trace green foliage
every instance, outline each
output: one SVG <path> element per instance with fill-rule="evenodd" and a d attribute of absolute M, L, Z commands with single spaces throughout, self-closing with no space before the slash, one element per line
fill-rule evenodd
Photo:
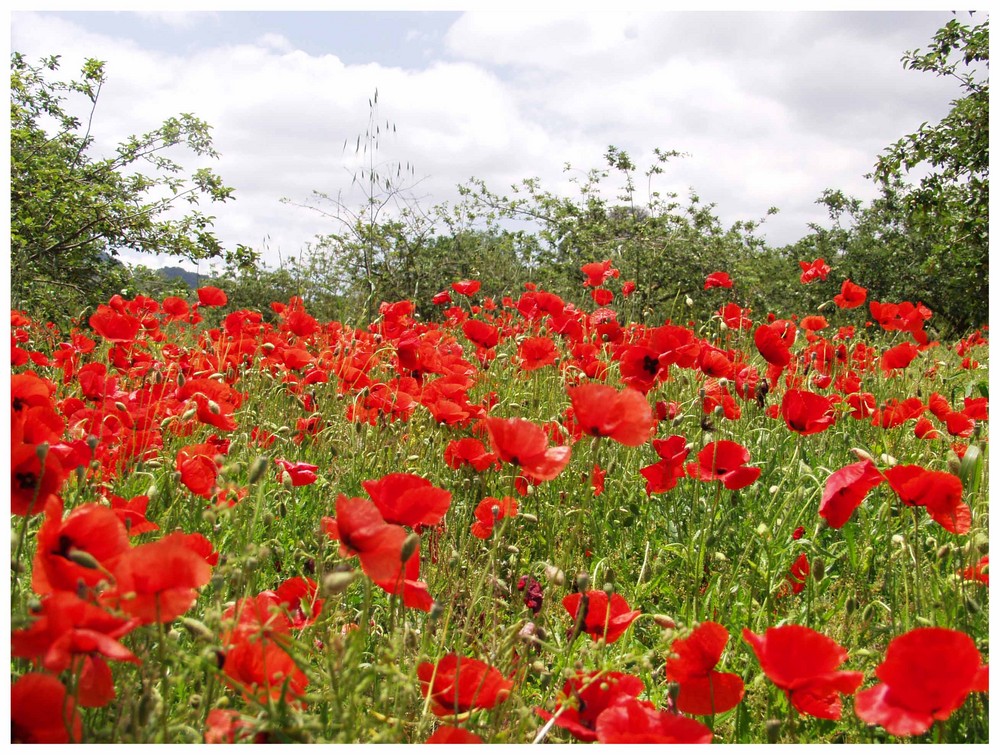
<path fill-rule="evenodd" d="M 35 314 L 56 316 L 104 301 L 127 276 L 114 259 L 121 249 L 179 256 L 189 260 L 206 259 L 219 255 L 221 246 L 211 231 L 212 218 L 195 209 L 182 216 L 169 211 L 181 202 L 197 205 L 200 200 L 224 201 L 233 195 L 217 175 L 203 167 L 186 176 L 181 165 L 164 154 L 172 147 L 183 146 L 198 156 L 215 157 L 208 124 L 189 114 L 169 118 L 158 128 L 120 143 L 112 157 L 97 157 L 91 154 L 94 138 L 91 133 L 100 92 L 107 79 L 102 61 L 89 59 L 84 63 L 78 81 L 54 81 L 60 58 L 54 55 L 33 66 L 19 52 L 11 56 L 11 254 L 13 307 L 30 309 Z M 85 123 L 63 104 L 68 95 L 83 98 L 90 106 Z"/>

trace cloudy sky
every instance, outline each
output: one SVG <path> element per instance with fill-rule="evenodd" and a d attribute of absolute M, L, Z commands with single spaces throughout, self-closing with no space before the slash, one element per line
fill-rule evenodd
<path fill-rule="evenodd" d="M 67 79 L 88 56 L 107 61 L 107 78 L 93 126 L 97 152 L 108 152 L 127 135 L 152 130 L 167 117 L 189 111 L 211 124 L 220 159 L 206 163 L 235 188 L 235 201 L 206 208 L 217 217 L 215 230 L 226 247 L 240 243 L 264 250 L 269 263 L 299 255 L 310 241 L 337 228 L 323 215 L 279 201 L 284 197 L 304 203 L 315 189 L 333 195 L 350 190 L 356 139 L 368 126 L 370 99 L 377 88 L 379 120 L 396 125 L 379 143 L 378 158 L 385 163 L 410 163 L 419 182 L 412 191 L 425 207 L 457 198 L 456 186 L 475 176 L 500 193 L 522 179 L 536 175 L 551 192 L 574 192 L 569 178 L 599 166 L 609 144 L 626 150 L 642 169 L 650 164 L 654 147 L 688 153 L 671 163 L 652 188 L 713 201 L 724 223 L 762 218 L 773 205 L 781 212 L 766 221 L 763 234 L 773 244 L 793 243 L 826 216 L 815 201 L 824 188 L 839 188 L 866 199 L 874 194 L 865 176 L 881 150 L 922 123 L 940 120 L 959 91 L 952 81 L 902 69 L 903 52 L 926 46 L 936 30 L 952 17 L 948 12 L 659 12 L 550 13 L 508 9 L 502 12 L 12 12 L 11 47 L 32 59 L 59 53 Z M 127 259 L 157 266 L 171 262 L 135 256 Z"/>

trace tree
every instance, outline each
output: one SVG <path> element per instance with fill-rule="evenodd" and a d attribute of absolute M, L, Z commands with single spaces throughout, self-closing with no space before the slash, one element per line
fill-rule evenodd
<path fill-rule="evenodd" d="M 917 132 L 905 136 L 885 151 L 876 164 L 874 176 L 882 188 L 887 210 L 897 212 L 912 234 L 921 239 L 913 259 L 928 284 L 927 304 L 943 316 L 956 331 L 983 325 L 987 316 L 988 286 L 989 188 L 989 20 L 972 27 L 953 19 L 935 33 L 930 49 L 907 52 L 902 59 L 906 68 L 953 78 L 959 82 L 963 96 L 953 101 L 951 111 L 936 125 L 923 124 Z M 930 170 L 915 186 L 904 185 L 904 175 L 921 165 Z"/>
<path fill-rule="evenodd" d="M 58 318 L 104 301 L 127 276 L 115 259 L 122 249 L 179 256 L 191 261 L 212 258 L 221 254 L 221 246 L 211 230 L 213 218 L 195 210 L 181 216 L 171 210 L 182 203 L 197 205 L 201 199 L 224 202 L 233 194 L 211 170 L 202 167 L 186 177 L 181 166 L 164 153 L 181 144 L 196 155 L 215 158 L 209 126 L 189 113 L 166 119 L 158 129 L 125 140 L 109 158 L 91 155 L 94 140 L 91 131 L 101 90 L 107 79 L 102 61 L 87 59 L 77 80 L 67 82 L 51 80 L 59 65 L 59 56 L 45 58 L 35 67 L 18 52 L 11 55 L 11 241 L 12 307 L 29 309 L 34 315 Z M 68 95 L 83 97 L 90 110 L 85 122 L 71 114 L 64 104 Z"/>

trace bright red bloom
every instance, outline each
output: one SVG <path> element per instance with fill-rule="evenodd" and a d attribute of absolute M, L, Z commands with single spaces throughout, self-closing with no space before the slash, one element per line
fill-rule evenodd
<path fill-rule="evenodd" d="M 709 728 L 697 721 L 665 711 L 655 709 L 651 703 L 634 699 L 626 699 L 603 711 L 597 718 L 596 729 L 599 742 L 603 744 L 647 744 L 654 743 L 677 744 L 709 744 L 713 735 Z"/>
<path fill-rule="evenodd" d="M 604 288 L 595 288 L 590 291 L 590 295 L 593 301 L 600 307 L 606 306 L 612 302 L 614 297 L 613 292 Z"/>
<path fill-rule="evenodd" d="M 427 744 L 483 744 L 484 740 L 477 735 L 459 727 L 455 727 L 447 725 L 442 725 L 424 742 Z"/>
<path fill-rule="evenodd" d="M 562 603 L 574 622 L 571 632 L 579 622 L 579 631 L 589 634 L 595 641 L 603 638 L 609 644 L 617 640 L 642 612 L 637 610 L 632 611 L 626 601 L 621 595 L 614 593 L 610 596 L 602 590 L 591 590 L 585 593 L 575 593 L 565 596 Z M 585 612 L 581 618 L 580 614 L 581 610 Z"/>
<path fill-rule="evenodd" d="M 818 278 L 825 281 L 831 269 L 822 258 L 818 258 L 811 263 L 803 261 L 798 262 L 803 272 L 800 277 L 801 284 L 807 284 Z"/>
<path fill-rule="evenodd" d="M 768 628 L 763 635 L 756 635 L 748 629 L 743 629 L 743 637 L 751 646 L 764 672 L 773 683 L 785 692 L 792 706 L 801 713 L 825 719 L 839 720 L 841 715 L 841 694 L 852 694 L 864 680 L 862 672 L 836 670 L 847 658 L 847 651 L 833 640 L 807 627 L 794 625 Z"/>
<path fill-rule="evenodd" d="M 570 447 L 564 446 L 548 447 L 548 438 L 544 429 L 527 420 L 518 418 L 506 419 L 490 417 L 485 420 L 492 448 L 503 461 L 519 466 L 529 475 L 539 481 L 551 480 L 558 476 L 569 462 L 571 454 Z"/>
<path fill-rule="evenodd" d="M 176 459 L 176 468 L 181 476 L 181 482 L 196 495 L 206 498 L 211 498 L 216 487 L 216 481 L 219 469 L 216 457 L 219 451 L 212 444 L 204 443 L 182 447 L 178 452 Z"/>
<path fill-rule="evenodd" d="M 704 481 L 720 480 L 729 490 L 737 490 L 748 486 L 757 480 L 761 472 L 760 468 L 744 466 L 750 459 L 750 452 L 744 447 L 733 441 L 722 440 L 709 443 L 698 453 L 698 462 L 686 464 L 688 476 Z"/>
<path fill-rule="evenodd" d="M 674 640 L 671 646 L 671 657 L 667 660 L 665 669 L 667 680 L 678 683 L 679 687 L 675 703 L 678 710 L 691 715 L 712 715 L 730 710 L 740 703 L 744 693 L 744 683 L 738 674 L 719 672 L 715 670 L 729 637 L 728 631 L 716 622 L 707 621 L 699 624 L 686 638 Z"/>
<path fill-rule="evenodd" d="M 684 463 L 690 451 L 683 436 L 675 435 L 665 439 L 653 439 L 652 444 L 654 449 L 660 457 L 660 461 L 640 469 L 640 473 L 647 481 L 645 489 L 648 496 L 668 491 L 676 485 L 678 479 L 685 476 Z"/>
<path fill-rule="evenodd" d="M 92 329 L 106 340 L 115 343 L 130 343 L 134 341 L 141 325 L 139 320 L 125 313 L 117 312 L 107 305 L 101 304 L 88 321 Z"/>
<path fill-rule="evenodd" d="M 495 347 L 499 342 L 500 332 L 498 328 L 480 320 L 468 320 L 463 323 L 462 328 L 463 332 L 467 338 L 481 348 L 488 349 Z"/>
<path fill-rule="evenodd" d="M 729 288 L 733 288 L 733 282 L 727 272 L 716 271 L 708 275 L 705 281 L 704 290 L 708 290 L 715 287 Z"/>
<path fill-rule="evenodd" d="M 500 519 L 515 517 L 518 509 L 517 499 L 509 497 L 498 499 L 491 497 L 485 497 L 477 506 L 474 513 L 477 521 L 471 525 L 471 534 L 480 539 L 488 539 L 492 533 L 494 526 Z"/>
<path fill-rule="evenodd" d="M 788 428 L 804 436 L 821 432 L 831 426 L 835 420 L 832 399 L 809 391 L 791 389 L 786 391 L 782 399 L 781 412 Z"/>
<path fill-rule="evenodd" d="M 446 464 L 453 469 L 459 469 L 463 464 L 467 464 L 478 472 L 482 472 L 491 467 L 500 468 L 499 460 L 497 455 L 488 451 L 480 440 L 469 437 L 450 441 L 444 450 L 444 459 Z"/>
<path fill-rule="evenodd" d="M 785 367 L 791 359 L 790 349 L 794 342 L 796 334 L 796 327 L 791 322 L 784 320 L 776 320 L 772 323 L 760 325 L 754 332 L 754 343 L 760 353 L 769 364 L 779 367 Z"/>
<path fill-rule="evenodd" d="M 870 460 L 864 460 L 843 467 L 830 475 L 827 479 L 821 501 L 819 513 L 831 527 L 838 529 L 844 525 L 871 490 L 883 482 L 885 478 Z"/>
<path fill-rule="evenodd" d="M 600 262 L 593 262 L 585 264 L 581 267 L 581 271 L 587 276 L 587 280 L 582 284 L 586 287 L 599 287 L 611 277 L 619 278 L 620 272 L 611 266 L 611 259 Z"/>
<path fill-rule="evenodd" d="M 58 457 L 51 449 L 46 453 L 44 463 L 39 457 L 37 445 L 25 443 L 15 443 L 11 448 L 11 514 L 22 516 L 29 516 L 44 510 L 49 501 L 55 499 L 67 476 L 67 471 L 63 469 Z"/>
<path fill-rule="evenodd" d="M 450 506 L 451 493 L 435 486 L 428 480 L 420 476 L 406 473 L 391 473 L 377 480 L 363 481 L 362 485 L 387 523 L 408 526 L 412 528 L 436 525 L 441 521 Z"/>
<path fill-rule="evenodd" d="M 563 686 L 558 708 L 563 710 L 556 716 L 555 725 L 565 729 L 581 742 L 597 742 L 596 722 L 602 712 L 626 700 L 637 698 L 646 688 L 638 677 L 615 671 L 601 672 L 586 672 L 578 671 L 575 676 L 568 679 Z M 552 713 L 540 707 L 536 707 L 535 712 L 547 721 L 554 717 Z"/>
<path fill-rule="evenodd" d="M 476 280 L 462 280 L 452 283 L 451 288 L 457 293 L 466 296 L 472 296 L 480 290 L 481 286 L 481 282 Z"/>
<path fill-rule="evenodd" d="M 971 526 L 971 511 L 962 499 L 963 491 L 961 479 L 951 473 L 927 470 L 917 465 L 901 465 L 886 470 L 885 476 L 890 485 L 904 503 L 909 506 L 925 506 L 931 517 L 949 531 L 958 534 L 966 534 Z"/>
<path fill-rule="evenodd" d="M 238 711 L 230 709 L 221 709 L 215 708 L 208 713 L 205 723 L 205 744 L 234 744 L 246 739 L 254 732 L 254 725 L 249 721 L 244 719 Z"/>
<path fill-rule="evenodd" d="M 38 546 L 35 553 L 32 574 L 32 587 L 38 594 L 47 594 L 57 590 L 77 590 L 79 582 L 91 587 L 108 578 L 106 573 L 130 547 L 124 525 L 109 508 L 93 503 L 81 505 L 73 510 L 63 519 L 62 503 L 57 500 L 46 508 L 44 521 L 38 533 Z"/>
<path fill-rule="evenodd" d="M 805 588 L 806 580 L 809 576 L 811 571 L 808 559 L 805 553 L 801 553 L 791 566 L 785 582 L 780 586 L 777 596 L 779 599 L 787 596 L 789 591 L 793 594 L 800 594 Z"/>
<path fill-rule="evenodd" d="M 864 303 L 867 295 L 867 289 L 857 285 L 849 280 L 845 280 L 842 285 L 840 294 L 836 295 L 833 300 L 836 305 L 842 309 L 847 309 L 859 307 Z"/>
<path fill-rule="evenodd" d="M 881 725 L 894 736 L 911 736 L 925 733 L 935 721 L 948 719 L 952 713 L 962 706 L 969 693 L 975 691 L 987 692 L 988 686 L 988 673 L 974 642 L 968 635 L 955 630 L 933 627 L 921 627 L 893 639 L 889 644 L 884 662 L 877 667 L 876 674 L 882 683 L 855 695 L 855 713 L 867 723 Z"/>
<path fill-rule="evenodd" d="M 977 564 L 968 567 L 960 572 L 963 579 L 977 581 L 989 586 L 989 554 L 983 556 Z"/>
<path fill-rule="evenodd" d="M 651 409 L 644 395 L 635 389 L 626 387 L 619 392 L 611 386 L 598 383 L 586 383 L 568 390 L 576 420 L 586 434 L 598 437 L 609 437 L 627 446 L 641 446 L 651 437 L 655 428 Z"/>
<path fill-rule="evenodd" d="M 315 581 L 307 577 L 294 577 L 286 580 L 273 591 L 279 604 L 288 615 L 291 628 L 300 629 L 315 623 L 324 605 L 324 600 L 319 598 L 318 586 Z"/>
<path fill-rule="evenodd" d="M 475 658 L 462 657 L 450 652 L 434 664 L 427 662 L 418 665 L 417 675 L 420 681 L 422 694 L 431 699 L 431 711 L 438 716 L 447 716 L 475 709 L 491 709 L 508 697 L 513 685 L 513 680 L 507 678 L 496 668 Z"/>
<path fill-rule="evenodd" d="M 116 586 L 102 595 L 102 601 L 115 606 L 145 623 L 166 623 L 174 620 L 193 606 L 197 599 L 198 589 L 208 583 L 212 573 L 211 567 L 202 555 L 192 548 L 187 535 L 176 531 L 157 541 L 136 546 L 122 556 L 113 570 Z"/>
<path fill-rule="evenodd" d="M 636 288 L 636 283 L 631 280 L 623 282 L 621 291 L 624 298 L 628 298 L 631 294 L 635 292 Z"/>
<path fill-rule="evenodd" d="M 293 704 L 303 695 L 309 679 L 292 657 L 274 642 L 265 638 L 255 640 L 245 639 L 227 651 L 222 671 L 225 676 L 226 685 L 241 693 L 245 698 L 263 702 L 269 700 L 276 701 L 284 695 L 284 700 Z"/>
<path fill-rule="evenodd" d="M 201 288 L 197 289 L 196 293 L 198 297 L 200 305 L 208 307 L 223 306 L 227 303 L 228 298 L 224 291 L 212 286 L 206 286 Z"/>
<path fill-rule="evenodd" d="M 884 352 L 880 361 L 880 366 L 883 374 L 888 375 L 895 370 L 903 369 L 907 367 L 919 353 L 919 349 L 911 341 L 906 341 L 895 346 L 889 349 Z"/>
<path fill-rule="evenodd" d="M 80 741 L 82 734 L 82 721 L 73 697 L 68 695 L 65 686 L 53 675 L 32 672 L 24 675 L 10 686 L 11 743 L 42 744 L 61 744 Z"/>
<path fill-rule="evenodd" d="M 366 499 L 350 498 L 339 494 L 336 506 L 336 518 L 322 517 L 321 525 L 328 535 L 341 543 L 340 552 L 342 557 L 358 555 L 363 572 L 377 585 L 390 594 L 402 594 L 404 605 L 428 612 L 434 602 L 425 583 L 418 581 L 420 560 L 418 545 L 404 564 L 402 560 L 402 548 L 409 535 L 402 526 L 387 523 L 374 503 Z"/>
<path fill-rule="evenodd" d="M 311 484 L 317 480 L 316 471 L 319 469 L 317 465 L 310 464 L 303 462 L 290 462 L 283 459 L 276 459 L 275 462 L 281 469 L 278 473 L 278 478 L 279 482 L 286 473 L 289 477 L 294 488 Z"/>
<path fill-rule="evenodd" d="M 441 305 L 451 303 L 452 300 L 450 294 L 447 290 L 444 290 L 439 292 L 432 297 L 432 303 L 436 305 Z"/>
<path fill-rule="evenodd" d="M 558 351 L 551 338 L 544 336 L 525 338 L 518 347 L 518 355 L 520 367 L 527 371 L 532 371 L 554 363 L 558 355 Z"/>
<path fill-rule="evenodd" d="M 749 330 L 752 326 L 752 321 L 749 315 L 751 310 L 748 308 L 744 309 L 734 302 L 729 302 L 719 308 L 717 312 L 727 326 L 734 330 Z"/>
<path fill-rule="evenodd" d="M 605 486 L 605 481 L 607 473 L 607 469 L 602 469 L 598 464 L 594 464 L 591 474 L 591 486 L 595 496 L 599 496 L 604 492 Z"/>
<path fill-rule="evenodd" d="M 799 323 L 800 327 L 804 330 L 812 332 L 827 328 L 829 324 L 825 317 L 821 315 L 809 315 L 801 319 Z"/>

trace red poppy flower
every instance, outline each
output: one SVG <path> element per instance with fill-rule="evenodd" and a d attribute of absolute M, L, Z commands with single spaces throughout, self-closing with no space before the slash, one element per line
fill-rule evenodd
<path fill-rule="evenodd" d="M 296 487 L 308 485 L 316 481 L 317 477 L 316 472 L 319 466 L 302 462 L 290 462 L 283 459 L 276 459 L 275 462 L 281 469 L 278 473 L 278 478 L 279 482 L 282 480 L 283 476 L 287 474 L 293 486 Z"/>
<path fill-rule="evenodd" d="M 744 447 L 733 441 L 721 440 L 708 443 L 698 455 L 698 462 L 686 464 L 688 476 L 704 481 L 720 480 L 729 490 L 737 490 L 748 486 L 757 480 L 761 472 L 760 468 L 744 466 L 750 459 L 750 452 Z"/>
<path fill-rule="evenodd" d="M 484 740 L 477 735 L 459 727 L 444 725 L 438 728 L 425 742 L 427 744 L 483 744 Z"/>
<path fill-rule="evenodd" d="M 809 391 L 791 389 L 786 391 L 782 399 L 781 412 L 788 428 L 804 436 L 821 432 L 831 426 L 835 420 L 832 399 Z"/>
<path fill-rule="evenodd" d="M 432 303 L 436 305 L 441 305 L 451 303 L 451 298 L 450 293 L 446 290 L 444 290 L 439 292 L 432 297 Z"/>
<path fill-rule="evenodd" d="M 906 341 L 886 350 L 883 354 L 880 361 L 880 367 L 884 375 L 888 375 L 896 370 L 903 369 L 907 367 L 919 353 L 919 349 L 911 341 Z"/>
<path fill-rule="evenodd" d="M 55 452 L 50 449 L 46 452 L 44 463 L 39 456 L 37 445 L 25 443 L 18 443 L 11 446 L 11 513 L 20 516 L 29 516 L 44 510 L 49 502 L 55 499 L 65 480 L 67 475 Z"/>
<path fill-rule="evenodd" d="M 809 315 L 801 319 L 799 324 L 802 329 L 808 331 L 813 332 L 827 328 L 829 324 L 825 317 L 818 315 Z"/>
<path fill-rule="evenodd" d="M 614 298 L 613 292 L 604 288 L 595 288 L 590 291 L 590 295 L 593 301 L 600 307 L 606 306 L 612 302 Z"/>
<path fill-rule="evenodd" d="M 212 444 L 204 443 L 182 447 L 178 452 L 176 459 L 176 469 L 180 474 L 182 483 L 193 493 L 204 498 L 211 498 L 216 487 L 216 483 L 219 467 L 215 459 L 219 452 Z"/>
<path fill-rule="evenodd" d="M 404 564 L 402 560 L 402 549 L 408 535 L 403 526 L 386 523 L 376 505 L 367 499 L 349 498 L 339 495 L 336 505 L 336 518 L 322 517 L 321 525 L 330 537 L 341 542 L 340 553 L 342 557 L 358 555 L 362 569 L 371 581 L 390 594 L 402 594 L 404 605 L 428 612 L 434 602 L 425 583 L 418 581 L 420 560 L 418 545 Z"/>
<path fill-rule="evenodd" d="M 740 703 L 744 693 L 744 683 L 738 674 L 719 672 L 715 670 L 729 637 L 728 631 L 716 622 L 707 621 L 699 624 L 687 638 L 674 640 L 671 646 L 671 656 L 666 663 L 665 672 L 668 681 L 677 682 L 679 686 L 675 703 L 678 710 L 691 715 L 712 715 L 730 710 Z"/>
<path fill-rule="evenodd" d="M 989 584 L 989 554 L 982 557 L 977 564 L 967 567 L 960 572 L 963 579 L 968 580 L 977 581 L 988 586 Z"/>
<path fill-rule="evenodd" d="M 675 435 L 665 439 L 653 439 L 652 444 L 654 449 L 660 457 L 660 461 L 640 469 L 640 473 L 647 481 L 645 489 L 648 496 L 668 491 L 676 485 L 678 479 L 685 476 L 684 463 L 690 451 L 683 436 Z"/>
<path fill-rule="evenodd" d="M 471 296 L 477 293 L 481 287 L 481 282 L 476 280 L 462 280 L 452 283 L 451 288 L 457 293 L 466 296 Z"/>
<path fill-rule="evenodd" d="M 704 290 L 708 290 L 715 287 L 729 288 L 733 288 L 733 282 L 727 272 L 716 271 L 708 275 L 705 281 Z"/>
<path fill-rule="evenodd" d="M 864 460 L 843 467 L 830 475 L 827 479 L 821 501 L 819 513 L 831 527 L 838 529 L 845 524 L 870 491 L 886 479 L 870 460 Z"/>
<path fill-rule="evenodd" d="M 623 282 L 621 291 L 624 298 L 628 298 L 636 289 L 636 285 L 635 281 L 630 280 Z"/>
<path fill-rule="evenodd" d="M 626 699 L 604 710 L 597 718 L 596 729 L 601 744 L 650 744 L 654 743 L 677 744 L 709 744 L 713 735 L 710 729 L 697 721 L 654 708 L 651 703 L 634 699 Z"/>
<path fill-rule="evenodd" d="M 948 719 L 952 713 L 962 706 L 969 693 L 975 691 L 987 692 L 988 686 L 988 672 L 972 639 L 960 631 L 934 627 L 921 627 L 893 639 L 889 644 L 884 662 L 877 667 L 876 675 L 883 682 L 855 695 L 855 711 L 858 717 L 870 724 L 881 725 L 894 736 L 911 736 L 925 733 L 935 721 Z"/>
<path fill-rule="evenodd" d="M 558 355 L 558 351 L 552 339 L 544 336 L 525 338 L 518 347 L 518 356 L 520 367 L 527 371 L 532 371 L 554 363 Z"/>
<path fill-rule="evenodd" d="M 107 579 L 108 571 L 130 547 L 124 524 L 109 508 L 93 503 L 81 505 L 73 510 L 63 519 L 62 503 L 57 500 L 45 509 L 45 518 L 38 533 L 38 545 L 34 558 L 32 574 L 32 586 L 37 594 L 47 594 L 57 590 L 76 590 L 79 584 L 94 586 Z"/>
<path fill-rule="evenodd" d="M 68 694 L 64 685 L 53 675 L 32 672 L 25 674 L 12 684 L 10 689 L 11 743 L 40 744 L 62 744 L 81 741 L 82 721 L 74 698 Z"/>
<path fill-rule="evenodd" d="M 234 744 L 247 740 L 255 730 L 252 723 L 244 719 L 238 711 L 230 709 L 221 709 L 215 708 L 208 713 L 205 723 L 205 744 Z"/>
<path fill-rule="evenodd" d="M 93 330 L 106 340 L 113 343 L 130 343 L 134 341 L 140 328 L 140 321 L 134 317 L 121 312 L 117 312 L 108 306 L 101 303 L 88 322 Z"/>
<path fill-rule="evenodd" d="M 941 436 L 940 435 L 937 430 L 929 419 L 925 417 L 920 417 L 914 427 L 914 433 L 917 438 L 922 439 L 935 439 Z"/>
<path fill-rule="evenodd" d="M 417 475 L 402 473 L 391 473 L 378 480 L 370 480 L 362 482 L 363 487 L 377 507 L 386 523 L 404 525 L 413 528 L 436 525 L 441 521 L 450 506 L 451 493 L 435 486 L 428 480 Z"/>
<path fill-rule="evenodd" d="M 597 741 L 596 722 L 603 711 L 625 700 L 637 698 L 646 688 L 638 677 L 615 671 L 603 671 L 585 672 L 579 671 L 564 683 L 557 710 L 561 711 L 555 717 L 554 725 L 564 728 L 580 741 L 587 742 Z M 546 721 L 552 719 L 553 714 L 539 706 L 534 711 Z"/>
<path fill-rule="evenodd" d="M 469 340 L 478 346 L 485 349 L 494 348 L 499 342 L 500 332 L 498 328 L 480 320 L 466 320 L 462 326 L 462 331 Z"/>
<path fill-rule="evenodd" d="M 593 467 L 591 474 L 591 486 L 595 496 L 599 496 L 604 493 L 607 470 L 601 469 L 599 465 L 595 464 Z"/>
<path fill-rule="evenodd" d="M 743 637 L 751 646 L 765 674 L 774 684 L 785 692 L 792 706 L 801 713 L 825 719 L 839 720 L 841 715 L 841 694 L 852 694 L 864 680 L 862 672 L 836 670 L 847 658 L 847 651 L 833 640 L 807 627 L 794 625 L 767 628 L 763 635 L 756 635 L 748 629 L 743 629 Z"/>
<path fill-rule="evenodd" d="M 507 678 L 496 668 L 475 658 L 463 657 L 450 652 L 434 664 L 426 662 L 419 665 L 417 671 L 423 697 L 430 697 L 432 713 L 439 716 L 453 715 L 475 709 L 491 709 L 508 697 L 513 685 L 513 680 Z"/>
<path fill-rule="evenodd" d="M 196 290 L 200 305 L 207 307 L 223 306 L 227 304 L 228 298 L 224 291 L 212 286 L 206 286 Z"/>
<path fill-rule="evenodd" d="M 308 684 L 308 678 L 291 656 L 270 639 L 245 639 L 227 651 L 222 671 L 227 686 L 239 692 L 248 700 L 256 700 L 262 703 L 268 700 L 276 701 L 284 696 L 285 702 L 294 703 L 303 695 Z"/>
<path fill-rule="evenodd" d="M 799 594 L 805 589 L 806 581 L 810 574 L 810 566 L 806 554 L 802 552 L 793 563 L 786 577 L 785 581 L 780 587 L 777 594 L 777 598 L 783 598 L 787 596 L 790 591 L 793 594 Z"/>
<path fill-rule="evenodd" d="M 794 342 L 796 334 L 796 329 L 793 323 L 786 320 L 776 320 L 769 324 L 762 324 L 754 331 L 754 343 L 760 353 L 768 363 L 777 367 L 784 367 L 791 361 L 790 349 Z"/>
<path fill-rule="evenodd" d="M 485 420 L 492 448 L 503 461 L 519 466 L 529 475 L 538 481 L 551 480 L 558 476 L 569 462 L 571 454 L 570 447 L 564 446 L 548 447 L 548 439 L 544 429 L 527 420 L 518 418 L 506 419 L 489 417 Z"/>
<path fill-rule="evenodd" d="M 611 266 L 611 260 L 605 260 L 601 262 L 593 262 L 585 264 L 581 267 L 581 271 L 587 276 L 587 280 L 582 284 L 586 287 L 596 287 L 600 286 L 611 277 L 619 278 L 620 272 Z"/>
<path fill-rule="evenodd" d="M 471 534 L 480 539 L 488 539 L 492 533 L 494 525 L 501 519 L 515 517 L 518 509 L 517 499 L 505 496 L 502 500 L 491 497 L 486 497 L 477 506 L 474 513 L 477 521 L 471 525 Z"/>
<path fill-rule="evenodd" d="M 655 428 L 651 409 L 644 395 L 635 389 L 626 387 L 620 392 L 611 386 L 598 383 L 586 383 L 568 390 L 576 420 L 586 434 L 598 437 L 609 437 L 627 446 L 640 446 L 650 438 Z"/>
<path fill-rule="evenodd" d="M 845 280 L 842 285 L 840 294 L 836 295 L 833 300 L 838 307 L 842 309 L 847 309 L 859 307 L 864 303 L 867 295 L 867 289 L 857 285 L 849 280 Z"/>
<path fill-rule="evenodd" d="M 462 438 L 462 439 L 450 441 L 444 450 L 444 459 L 446 464 L 453 469 L 457 469 L 466 463 L 478 472 L 482 472 L 491 467 L 500 468 L 499 460 L 497 455 L 488 451 L 480 440 L 474 438 Z"/>
<path fill-rule="evenodd" d="M 324 600 L 319 598 L 318 587 L 315 581 L 307 577 L 294 577 L 286 580 L 273 591 L 279 603 L 288 616 L 291 628 L 296 629 L 301 629 L 315 623 L 324 605 Z"/>
<path fill-rule="evenodd" d="M 198 589 L 208 583 L 212 573 L 211 567 L 202 554 L 191 548 L 186 534 L 177 532 L 166 536 L 161 540 L 137 546 L 121 556 L 113 570 L 115 587 L 102 595 L 102 601 L 114 606 L 145 623 L 167 623 L 180 616 L 192 607 L 197 600 Z"/>
<path fill-rule="evenodd" d="M 947 530 L 956 534 L 966 534 L 971 526 L 971 511 L 962 499 L 963 491 L 961 479 L 951 473 L 927 470 L 917 465 L 901 465 L 886 470 L 885 476 L 890 485 L 904 503 L 909 506 L 925 506 L 931 517 Z"/>
<path fill-rule="evenodd" d="M 825 281 L 831 270 L 830 266 L 826 264 L 822 258 L 818 258 L 811 263 L 803 261 L 798 262 L 803 272 L 800 276 L 800 283 L 807 284 L 818 278 Z"/>
<path fill-rule="evenodd" d="M 570 630 L 574 629 L 578 622 L 580 631 L 589 634 L 595 641 L 603 638 L 609 644 L 617 640 L 642 612 L 637 610 L 632 611 L 626 601 L 621 595 L 614 593 L 610 596 L 602 590 L 591 590 L 585 593 L 574 593 L 564 597 L 562 604 L 569 613 L 574 623 Z M 580 611 L 584 612 L 581 619 Z"/>

